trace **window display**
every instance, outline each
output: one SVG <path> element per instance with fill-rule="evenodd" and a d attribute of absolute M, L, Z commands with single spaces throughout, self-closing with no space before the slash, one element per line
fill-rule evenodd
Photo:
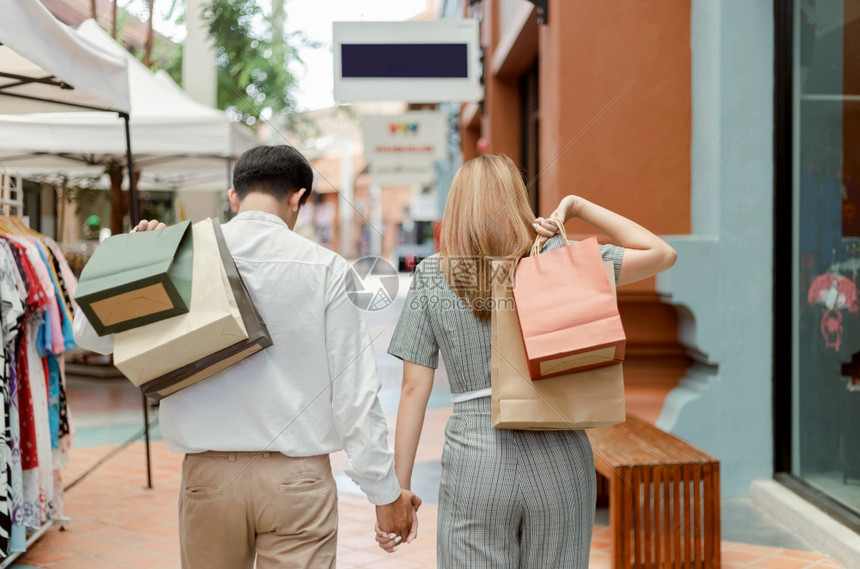
<path fill-rule="evenodd" d="M 860 0 L 798 0 L 794 5 L 794 99 L 793 150 L 795 300 L 793 340 L 793 423 L 792 474 L 853 510 L 860 511 L 860 447 L 855 434 L 860 431 L 860 307 L 856 282 L 860 267 L 860 134 Z"/>

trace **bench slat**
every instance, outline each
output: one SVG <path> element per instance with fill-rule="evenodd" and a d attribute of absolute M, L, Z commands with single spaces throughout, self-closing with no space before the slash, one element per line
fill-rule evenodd
<path fill-rule="evenodd" d="M 681 469 L 681 465 L 677 464 L 672 466 L 672 506 L 675 514 L 673 528 L 674 547 L 671 554 L 675 556 L 675 566 L 678 569 L 683 569 L 683 556 L 681 546 Z"/>
<path fill-rule="evenodd" d="M 633 496 L 632 475 L 633 469 L 629 468 L 624 468 L 624 479 L 625 483 L 623 507 L 624 512 L 625 525 L 618 529 L 622 532 L 621 537 L 624 543 L 623 553 L 624 555 L 624 563 L 623 567 L 626 569 L 632 567 L 631 562 L 633 555 L 632 541 L 630 538 L 630 532 L 631 528 L 635 528 L 633 520 L 634 509 L 633 508 Z"/>
<path fill-rule="evenodd" d="M 711 536 L 714 529 L 714 509 L 710 500 L 704 499 L 704 528 L 705 536 Z M 713 466 L 709 464 L 703 465 L 704 485 L 704 489 L 706 497 L 710 489 L 709 486 L 712 482 L 713 478 Z M 713 559 L 714 549 L 715 544 L 718 548 L 720 543 L 714 544 L 712 540 L 706 537 L 704 545 L 704 559 L 707 560 Z"/>
<path fill-rule="evenodd" d="M 693 499 L 693 520 L 694 524 L 693 533 L 693 545 L 695 565 L 695 569 L 701 569 L 704 552 L 703 547 L 702 522 L 701 486 L 702 482 L 702 466 L 697 464 L 691 467 L 692 473 Z"/>
<path fill-rule="evenodd" d="M 652 498 L 651 480 L 652 476 L 652 468 L 643 468 L 642 485 L 644 544 L 644 554 L 641 561 L 649 568 L 653 567 L 654 559 L 652 549 L 652 538 L 651 534 L 652 524 L 651 508 Z"/>
<path fill-rule="evenodd" d="M 659 563 L 660 559 L 664 559 L 663 543 L 664 545 L 664 532 L 662 510 L 663 512 L 663 504 L 665 500 L 665 490 L 663 486 L 663 467 L 656 467 L 654 470 L 654 488 L 653 492 L 654 500 L 654 511 L 655 563 Z"/>
<path fill-rule="evenodd" d="M 638 565 L 643 558 L 643 532 L 641 479 L 642 469 L 633 469 L 632 474 L 632 481 L 631 493 L 633 500 L 633 522 L 632 526 L 634 549 L 634 565 Z"/>
<path fill-rule="evenodd" d="M 663 488 L 665 494 L 663 503 L 664 511 L 664 523 L 665 531 L 664 535 L 665 549 L 665 553 L 663 557 L 667 567 L 671 567 L 673 542 L 672 519 L 672 466 L 662 467 L 664 483 Z"/>
<path fill-rule="evenodd" d="M 683 524 L 684 528 L 682 538 L 685 569 L 692 569 L 693 542 L 692 527 L 693 529 L 692 516 L 691 492 L 692 466 L 687 464 L 681 467 L 682 475 L 682 486 L 683 500 L 682 504 L 683 512 Z"/>
<path fill-rule="evenodd" d="M 712 535 L 716 535 L 715 544 L 715 549 L 709 559 L 714 559 L 714 569 L 721 569 L 721 554 L 720 547 L 721 541 L 720 537 L 721 525 L 719 499 L 720 493 L 720 486 L 719 463 L 713 464 L 713 475 L 711 481 L 711 485 L 710 492 L 713 497 L 715 495 L 713 516 L 714 520 L 714 527 Z"/>

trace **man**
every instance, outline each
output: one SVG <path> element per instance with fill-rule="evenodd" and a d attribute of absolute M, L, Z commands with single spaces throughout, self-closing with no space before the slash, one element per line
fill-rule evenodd
<path fill-rule="evenodd" d="M 347 296 L 351 276 L 347 262 L 340 256 L 292 232 L 300 209 L 308 198 L 313 180 L 312 167 L 296 149 L 288 146 L 260 146 L 247 151 L 236 164 L 228 197 L 236 217 L 222 227 L 225 239 L 252 298 L 274 341 L 272 346 L 161 401 L 159 415 L 162 434 L 171 450 L 185 453 L 179 504 L 180 538 L 183 568 L 200 569 L 281 568 L 335 567 L 337 524 L 337 493 L 328 454 L 344 448 L 348 457 L 345 470 L 376 506 L 378 527 L 406 541 L 412 526 L 412 512 L 421 502 L 413 493 L 401 489 L 394 474 L 385 420 L 377 397 L 379 386 L 371 340 L 363 317 Z M 85 319 L 80 313 L 75 319 L 76 336 L 86 341 Z M 159 229 L 164 224 L 143 220 L 133 231 Z"/>

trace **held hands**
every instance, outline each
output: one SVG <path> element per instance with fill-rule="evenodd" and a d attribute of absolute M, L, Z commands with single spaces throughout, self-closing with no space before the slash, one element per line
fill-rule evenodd
<path fill-rule="evenodd" d="M 387 533 L 381 530 L 378 523 L 375 525 L 375 539 L 382 549 L 389 553 L 393 553 L 402 542 L 401 536 L 395 533 Z M 417 536 L 418 523 L 417 514 L 417 509 L 413 508 L 412 513 L 412 527 L 406 539 L 407 544 L 411 543 Z"/>
<path fill-rule="evenodd" d="M 397 546 L 404 541 L 410 544 L 417 536 L 417 511 L 422 502 L 420 498 L 409 490 L 403 489 L 399 498 L 390 504 L 376 507 L 377 521 L 375 528 L 375 538 L 380 547 L 390 553 L 396 550 Z"/>
<path fill-rule="evenodd" d="M 131 229 L 130 233 L 134 233 L 140 231 L 145 231 L 162 229 L 166 227 L 165 224 L 156 220 L 141 220 L 138 225 Z"/>

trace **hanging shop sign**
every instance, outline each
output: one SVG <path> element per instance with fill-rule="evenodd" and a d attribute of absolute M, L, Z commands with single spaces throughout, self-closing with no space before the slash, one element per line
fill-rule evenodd
<path fill-rule="evenodd" d="M 335 22 L 333 29 L 334 71 L 334 99 L 341 103 L 366 100 L 385 101 L 405 101 L 415 103 L 460 102 L 477 102 L 483 99 L 481 54 L 477 21 L 468 19 L 447 21 L 371 22 Z"/>
<path fill-rule="evenodd" d="M 364 149 L 364 156 L 370 167 L 370 172 L 375 182 L 385 185 L 392 184 L 430 184 L 435 180 L 436 174 L 433 162 L 447 159 L 447 120 L 444 114 L 434 111 L 414 111 L 397 115 L 364 115 L 362 125 Z"/>
<path fill-rule="evenodd" d="M 420 164 L 418 163 L 410 164 L 386 163 L 378 164 L 370 164 L 369 172 L 374 183 L 380 184 L 381 186 L 402 185 L 408 185 L 415 184 L 424 186 L 434 184 L 436 177 L 436 172 L 432 164 Z"/>
<path fill-rule="evenodd" d="M 430 164 L 434 161 L 447 159 L 447 120 L 444 114 L 434 111 L 414 111 L 397 115 L 370 115 L 362 117 L 362 124 L 365 159 L 371 164 L 386 162 L 410 163 L 426 163 Z"/>

